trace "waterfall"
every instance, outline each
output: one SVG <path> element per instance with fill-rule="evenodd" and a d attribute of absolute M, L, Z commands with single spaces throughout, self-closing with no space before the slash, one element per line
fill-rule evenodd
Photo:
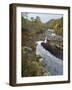
<path fill-rule="evenodd" d="M 46 35 L 44 42 L 45 43 L 47 43 L 47 39 L 48 39 Z"/>

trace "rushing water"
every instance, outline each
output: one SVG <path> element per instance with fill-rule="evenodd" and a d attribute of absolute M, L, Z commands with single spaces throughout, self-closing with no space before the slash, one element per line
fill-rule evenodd
<path fill-rule="evenodd" d="M 63 61 L 60 59 L 51 54 L 48 50 L 44 49 L 42 45 L 40 44 L 44 41 L 37 41 L 39 42 L 35 42 L 37 43 L 36 50 L 36 55 L 38 55 L 43 59 L 42 62 L 45 66 L 45 68 L 46 68 L 48 72 L 50 72 L 51 75 L 62 75 L 63 73 Z"/>

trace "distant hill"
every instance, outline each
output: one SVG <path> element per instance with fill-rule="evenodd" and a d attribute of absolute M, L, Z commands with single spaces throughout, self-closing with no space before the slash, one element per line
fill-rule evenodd
<path fill-rule="evenodd" d="M 55 20 L 56 19 L 52 19 L 47 22 L 45 23 L 48 24 L 53 23 Z"/>

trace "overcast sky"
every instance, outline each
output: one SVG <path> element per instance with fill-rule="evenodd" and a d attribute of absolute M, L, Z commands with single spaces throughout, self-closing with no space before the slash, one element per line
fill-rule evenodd
<path fill-rule="evenodd" d="M 35 20 L 36 16 L 39 16 L 42 22 L 45 22 L 43 23 L 47 22 L 52 19 L 57 19 L 63 17 L 63 15 L 61 14 L 56 14 L 44 13 L 28 13 L 28 15 L 27 15 L 29 20 L 31 20 L 31 17 L 34 17 Z M 25 13 L 22 13 L 22 17 L 24 14 Z"/>

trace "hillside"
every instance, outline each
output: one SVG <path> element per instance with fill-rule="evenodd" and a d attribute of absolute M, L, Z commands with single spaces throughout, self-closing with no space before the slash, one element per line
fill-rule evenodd
<path fill-rule="evenodd" d="M 46 23 L 47 27 L 47 28 L 52 29 L 54 29 L 56 33 L 57 34 L 63 36 L 63 18 L 59 18 L 61 19 L 57 19 L 55 20 L 53 19 Z"/>

